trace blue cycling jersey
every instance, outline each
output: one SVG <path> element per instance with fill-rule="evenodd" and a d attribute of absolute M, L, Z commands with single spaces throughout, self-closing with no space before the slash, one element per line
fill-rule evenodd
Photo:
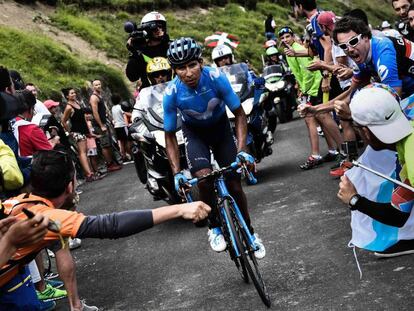
<path fill-rule="evenodd" d="M 353 73 L 356 80 L 368 80 L 372 77 L 377 78 L 383 83 L 388 85 L 394 88 L 402 86 L 402 80 L 399 78 L 397 54 L 393 43 L 388 37 L 372 37 L 371 42 L 371 59 L 364 63 L 358 65 L 359 70 Z"/>
<path fill-rule="evenodd" d="M 207 67 L 203 67 L 201 73 L 200 79 L 195 89 L 189 87 L 176 76 L 168 85 L 163 99 L 164 117 L 164 130 L 167 132 L 175 131 L 177 127 L 176 121 L 177 109 L 181 112 L 183 122 L 193 125 L 204 127 L 212 125 L 217 121 L 225 114 L 225 106 L 227 105 L 232 112 L 240 107 L 240 101 L 238 97 L 234 92 L 226 76 L 216 68 Z"/>

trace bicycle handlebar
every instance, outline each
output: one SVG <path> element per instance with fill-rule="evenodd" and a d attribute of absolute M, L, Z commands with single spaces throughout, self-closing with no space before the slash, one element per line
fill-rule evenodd
<path fill-rule="evenodd" d="M 200 177 L 197 177 L 189 180 L 185 183 L 180 179 L 180 190 L 188 202 L 193 202 L 191 195 L 185 190 L 185 185 L 190 185 L 191 187 L 195 185 L 199 182 L 205 179 L 213 177 L 217 177 L 222 175 L 226 172 L 236 169 L 241 165 L 241 169 L 245 172 L 248 179 L 252 184 L 257 184 L 257 180 L 254 176 L 252 172 L 247 169 L 246 162 L 243 157 L 239 157 L 240 162 L 232 162 L 229 166 L 218 169 Z"/>

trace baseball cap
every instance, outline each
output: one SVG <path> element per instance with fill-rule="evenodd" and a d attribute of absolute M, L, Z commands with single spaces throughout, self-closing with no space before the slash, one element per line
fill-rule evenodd
<path fill-rule="evenodd" d="M 49 100 L 44 101 L 44 103 L 43 104 L 47 107 L 45 108 L 49 109 L 53 107 L 59 106 L 59 102 L 55 102 L 55 101 L 49 99 Z"/>
<path fill-rule="evenodd" d="M 388 144 L 396 143 L 413 132 L 413 128 L 407 118 L 402 111 L 397 97 L 380 84 L 376 84 L 363 88 L 362 90 L 355 94 L 350 103 L 350 107 L 353 120 L 360 125 L 368 127 L 375 136 L 382 142 Z"/>
<path fill-rule="evenodd" d="M 331 30 L 333 29 L 335 22 L 336 15 L 331 11 L 324 11 L 320 13 L 317 19 L 318 24 L 323 25 L 327 27 Z"/>

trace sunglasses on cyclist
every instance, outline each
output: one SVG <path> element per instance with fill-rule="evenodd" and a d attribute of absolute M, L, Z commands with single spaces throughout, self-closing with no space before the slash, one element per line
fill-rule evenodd
<path fill-rule="evenodd" d="M 151 73 L 150 75 L 152 78 L 156 78 L 168 76 L 168 71 L 166 70 L 161 70 L 163 71 L 159 71 Z"/>
<path fill-rule="evenodd" d="M 349 47 L 355 48 L 360 42 L 362 38 L 362 34 L 359 34 L 359 35 L 352 37 L 348 42 L 342 43 L 338 43 L 337 46 L 343 50 L 345 51 L 349 49 Z"/>

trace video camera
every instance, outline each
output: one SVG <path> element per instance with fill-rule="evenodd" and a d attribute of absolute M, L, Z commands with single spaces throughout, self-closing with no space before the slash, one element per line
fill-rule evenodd
<path fill-rule="evenodd" d="M 129 37 L 134 39 L 134 41 L 137 40 L 141 40 L 144 42 L 148 35 L 148 32 L 142 27 L 138 27 L 136 23 L 132 21 L 127 21 L 126 23 L 125 21 L 124 28 L 125 32 L 129 33 Z"/>
<path fill-rule="evenodd" d="M 154 21 L 146 22 L 138 27 L 134 21 L 128 21 L 124 23 L 124 28 L 125 32 L 129 33 L 129 38 L 132 38 L 131 46 L 135 49 L 139 49 L 145 44 L 147 39 L 151 36 L 151 33 L 159 27 L 166 29 L 165 22 L 161 21 Z"/>

